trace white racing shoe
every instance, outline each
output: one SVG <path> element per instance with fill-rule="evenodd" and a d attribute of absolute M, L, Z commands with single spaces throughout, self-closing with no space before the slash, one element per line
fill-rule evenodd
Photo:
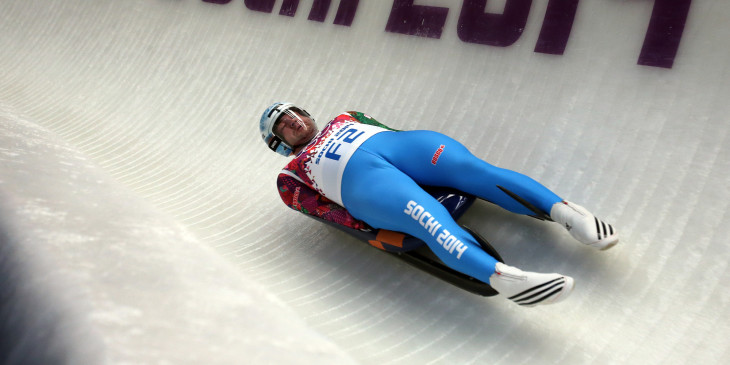
<path fill-rule="evenodd" d="M 607 250 L 617 244 L 619 240 L 618 234 L 612 226 L 600 220 L 593 215 L 586 209 L 579 205 L 566 201 L 562 201 L 554 204 L 551 209 L 550 218 L 564 226 L 575 239 L 585 244 L 603 250 Z"/>
<path fill-rule="evenodd" d="M 542 304 L 551 304 L 561 301 L 567 297 L 573 289 L 574 281 L 571 277 L 553 273 L 549 274 L 545 274 L 526 272 L 499 262 L 496 265 L 495 273 L 490 278 L 490 284 L 495 290 L 509 299 L 522 306 L 530 307 Z"/>

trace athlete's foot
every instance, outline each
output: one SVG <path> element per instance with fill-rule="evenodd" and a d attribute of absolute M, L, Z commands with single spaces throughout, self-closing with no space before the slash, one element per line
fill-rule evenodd
<path fill-rule="evenodd" d="M 496 265 L 495 273 L 490 278 L 490 284 L 495 290 L 509 299 L 520 305 L 530 307 L 541 304 L 551 304 L 561 301 L 567 297 L 573 289 L 574 281 L 571 277 L 553 273 L 549 274 L 545 274 L 526 272 L 499 262 Z"/>
<path fill-rule="evenodd" d="M 594 216 L 586 209 L 579 205 L 565 201 L 554 203 L 550 213 L 550 218 L 564 226 L 575 239 L 587 245 L 603 250 L 609 249 L 618 243 L 619 239 L 618 234 L 612 226 L 600 220 Z"/>

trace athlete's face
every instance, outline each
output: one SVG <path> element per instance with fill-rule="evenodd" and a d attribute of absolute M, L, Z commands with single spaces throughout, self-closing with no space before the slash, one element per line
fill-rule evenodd
<path fill-rule="evenodd" d="M 310 117 L 302 115 L 293 110 L 290 110 L 281 116 L 274 127 L 274 132 L 288 144 L 294 147 L 303 145 L 307 143 L 315 136 L 318 131 L 315 123 Z"/>

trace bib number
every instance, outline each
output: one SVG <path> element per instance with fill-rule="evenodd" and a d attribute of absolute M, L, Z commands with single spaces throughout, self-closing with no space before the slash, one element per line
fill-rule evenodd
<path fill-rule="evenodd" d="M 328 148 L 325 154 L 325 158 L 331 159 L 336 161 L 340 159 L 341 155 L 336 152 L 343 144 L 350 144 L 353 142 L 363 134 L 366 132 L 362 131 L 358 131 L 355 127 L 350 127 L 342 132 Z"/>

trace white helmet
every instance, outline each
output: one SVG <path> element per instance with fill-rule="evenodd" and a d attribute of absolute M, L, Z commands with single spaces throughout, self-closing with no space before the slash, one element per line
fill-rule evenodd
<path fill-rule="evenodd" d="M 286 102 L 276 102 L 266 109 L 262 115 L 260 121 L 260 130 L 262 138 L 272 151 L 274 151 L 284 156 L 290 156 L 293 152 L 295 146 L 291 146 L 287 143 L 279 136 L 274 133 L 274 126 L 280 117 L 292 109 L 299 113 L 311 118 L 308 112 L 301 108 L 295 106 L 294 104 Z"/>

